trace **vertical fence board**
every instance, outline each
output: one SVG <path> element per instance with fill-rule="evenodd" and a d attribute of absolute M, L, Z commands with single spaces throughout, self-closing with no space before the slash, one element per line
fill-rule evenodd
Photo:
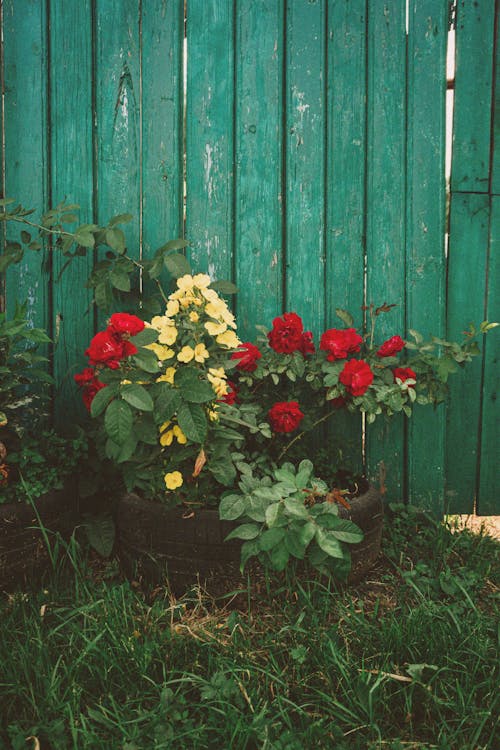
<path fill-rule="evenodd" d="M 139 0 L 96 0 L 96 115 L 97 169 L 97 221 L 104 225 L 112 216 L 122 213 L 131 213 L 134 217 L 133 221 L 124 226 L 129 254 L 136 257 L 140 256 L 140 220 L 141 214 L 140 193 L 141 171 L 141 100 L 139 18 Z"/>
<path fill-rule="evenodd" d="M 495 3 L 491 0 L 461 0 L 457 5 L 456 32 L 456 57 L 455 88 L 451 182 L 452 190 L 461 191 L 487 192 L 489 180 L 490 141 L 493 63 L 492 62 L 495 21 Z"/>
<path fill-rule="evenodd" d="M 500 516 L 500 505 L 498 489 L 499 426 L 497 403 L 499 388 L 500 329 L 494 329 L 486 338 L 482 345 L 484 349 L 484 380 L 482 400 L 480 456 L 478 503 L 478 512 L 482 515 L 495 514 Z M 489 260 L 487 282 L 487 297 L 486 318 L 490 321 L 500 322 L 500 196 L 491 196 L 491 203 Z"/>
<path fill-rule="evenodd" d="M 151 257 L 156 249 L 170 239 L 182 236 L 183 192 L 183 131 L 182 51 L 184 36 L 184 0 L 169 0 L 164 3 L 142 3 L 142 176 L 143 236 L 143 247 L 144 257 Z"/>
<path fill-rule="evenodd" d="M 450 223 L 450 237 L 448 271 L 448 290 L 447 335 L 450 340 L 462 340 L 464 327 L 471 321 L 480 322 L 484 316 L 485 277 L 488 242 L 489 208 L 489 196 L 482 194 L 458 194 L 452 196 Z M 446 502 L 451 513 L 469 513 L 473 511 L 475 495 L 478 453 L 478 436 L 480 403 L 481 363 L 479 356 L 466 370 L 450 378 L 450 397 L 447 412 L 446 464 Z"/>
<path fill-rule="evenodd" d="M 236 101 L 235 142 L 236 146 L 235 173 L 235 241 L 236 283 L 240 289 L 236 299 L 240 337 L 255 339 L 255 324 L 270 326 L 273 317 L 282 313 L 282 155 L 283 2 L 274 0 L 251 2 L 246 1 L 237 4 L 236 51 Z"/>
<path fill-rule="evenodd" d="M 393 334 L 404 334 L 405 316 L 405 140 L 406 58 L 405 3 L 389 4 L 380 0 L 368 3 L 368 61 L 367 226 L 366 231 L 367 253 L 367 303 L 381 304 L 385 301 L 399 305 L 388 315 L 379 317 L 377 324 L 377 341 L 381 341 Z M 404 491 L 405 430 L 403 420 L 398 414 L 388 424 L 380 420 L 367 429 L 367 458 L 369 475 L 373 480 L 380 472 L 387 473 L 385 484 L 389 498 L 400 499 Z"/>
<path fill-rule="evenodd" d="M 186 136 L 187 166 L 187 202 L 186 235 L 191 247 L 190 253 L 194 269 L 208 271 L 212 278 L 230 278 L 232 274 L 233 230 L 233 149 L 234 67 L 234 21 L 232 4 L 224 0 L 190 0 L 188 9 L 187 30 L 187 121 Z"/>
<path fill-rule="evenodd" d="M 51 90 L 50 94 L 51 132 L 51 201 L 53 205 L 65 199 L 67 204 L 76 203 L 80 205 L 80 223 L 92 222 L 93 162 L 92 133 L 92 24 L 90 0 L 83 0 L 74 7 L 71 14 L 67 14 L 67 4 L 62 0 L 51 0 L 50 43 L 51 49 L 50 72 Z M 62 427 L 67 421 L 68 413 L 78 413 L 82 408 L 72 377 L 79 365 L 84 363 L 84 351 L 93 333 L 94 326 L 90 294 L 85 285 L 93 264 L 91 255 L 75 258 L 58 280 L 66 259 L 55 251 L 53 259 L 54 376 L 58 385 L 55 397 L 55 419 Z"/>
<path fill-rule="evenodd" d="M 47 83 L 47 23 L 44 3 L 33 0 L 6 0 L 3 4 L 4 85 L 5 89 L 5 153 L 6 173 L 5 177 L 6 197 L 15 198 L 27 208 L 35 208 L 37 212 L 28 218 L 36 220 L 47 206 L 48 194 L 47 107 L 46 97 Z M 11 315 L 17 301 L 27 303 L 27 318 L 36 326 L 50 329 L 50 280 L 47 254 L 43 251 L 36 253 L 27 250 L 22 263 L 9 267 L 6 276 L 7 292 L 6 296 L 7 310 Z M 19 238 L 19 231 L 16 225 L 9 225 L 6 232 L 7 238 L 16 242 Z"/>
<path fill-rule="evenodd" d="M 445 140 L 446 53 L 448 26 L 448 9 L 445 3 L 436 4 L 434 0 L 413 0 L 409 20 L 407 140 L 407 259 L 406 263 L 407 317 L 411 327 L 422 332 L 425 338 L 430 335 L 443 336 L 445 327 L 445 261 L 444 246 L 445 224 L 445 176 L 444 172 Z M 433 510 L 438 514 L 443 511 L 445 407 L 433 412 L 422 410 L 417 406 L 408 426 L 408 498 L 410 502 Z"/>
<path fill-rule="evenodd" d="M 493 141 L 491 145 L 493 150 L 490 180 L 491 178 L 491 194 L 500 195 L 500 53 L 499 32 L 500 22 L 498 12 L 495 17 L 495 66 L 494 85 L 493 100 L 494 104 L 493 117 L 492 139 Z"/>
<path fill-rule="evenodd" d="M 286 36 L 287 68 L 286 93 L 286 296 L 286 309 L 295 311 L 303 317 L 305 327 L 317 337 L 325 324 L 324 288 L 325 280 L 325 148 L 325 1 L 311 3 L 301 0 L 291 0 L 287 3 Z"/>
<path fill-rule="evenodd" d="M 326 325 L 331 328 L 341 325 L 335 314 L 335 308 L 347 309 L 355 316 L 357 326 L 363 321 L 365 243 L 364 238 L 365 192 L 366 104 L 366 0 L 345 1 L 338 3 L 330 3 L 328 10 L 328 41 L 327 146 L 326 150 L 327 166 L 326 189 L 327 198 L 326 275 Z M 339 413 L 334 417 L 333 432 L 336 437 L 342 437 L 344 455 L 358 470 L 362 466 L 361 443 L 361 419 L 355 415 Z"/>

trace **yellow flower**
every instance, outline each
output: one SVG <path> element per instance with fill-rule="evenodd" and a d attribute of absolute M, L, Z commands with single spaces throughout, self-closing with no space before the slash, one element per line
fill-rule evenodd
<path fill-rule="evenodd" d="M 173 432 L 179 444 L 185 444 L 187 443 L 187 439 L 185 435 L 181 429 L 177 424 L 173 428 Z"/>
<path fill-rule="evenodd" d="M 123 385 L 127 384 L 131 384 L 132 381 L 131 381 L 127 379 L 124 379 L 120 381 L 120 384 Z"/>
<path fill-rule="evenodd" d="M 222 300 L 218 299 L 217 301 L 213 302 L 208 302 L 205 307 L 205 311 L 207 315 L 218 320 L 224 312 L 225 304 Z"/>
<path fill-rule="evenodd" d="M 208 333 L 212 336 L 216 336 L 223 333 L 228 329 L 226 323 L 222 322 L 207 321 L 204 326 Z"/>
<path fill-rule="evenodd" d="M 178 301 L 174 299 L 170 299 L 167 304 L 166 307 L 166 315 L 170 317 L 172 317 L 176 315 L 179 311 L 179 303 Z"/>
<path fill-rule="evenodd" d="M 191 290 L 193 286 L 193 276 L 187 274 L 178 278 L 176 283 L 179 290 L 184 291 Z"/>
<path fill-rule="evenodd" d="M 161 316 L 157 315 L 152 318 L 151 323 L 151 327 L 152 327 L 159 331 L 164 327 L 172 323 L 169 320 L 166 316 Z"/>
<path fill-rule="evenodd" d="M 169 325 L 163 327 L 160 331 L 158 339 L 159 343 L 164 345 L 171 346 L 176 341 L 177 337 L 177 328 L 173 325 Z"/>
<path fill-rule="evenodd" d="M 192 347 L 188 346 L 183 346 L 181 350 L 177 355 L 177 359 L 181 362 L 188 363 L 193 360 L 194 356 L 195 356 L 195 352 Z"/>
<path fill-rule="evenodd" d="M 206 274 L 200 274 L 202 273 L 196 275 L 192 278 L 192 282 L 194 286 L 198 287 L 200 289 L 204 289 L 208 287 L 211 283 L 210 277 Z"/>
<path fill-rule="evenodd" d="M 219 416 L 216 410 L 217 406 L 216 404 L 213 409 L 208 411 L 208 416 L 210 421 L 214 422 L 219 420 Z"/>
<path fill-rule="evenodd" d="M 167 382 L 173 385 L 176 368 L 172 367 L 168 367 L 163 375 L 162 375 L 156 379 L 156 382 Z"/>
<path fill-rule="evenodd" d="M 163 446 L 167 447 L 171 445 L 173 441 L 174 435 L 174 429 L 171 429 L 161 434 L 160 439 L 160 444 Z"/>
<path fill-rule="evenodd" d="M 189 294 L 182 297 L 180 297 L 179 302 L 180 300 L 180 305 L 184 308 L 188 307 L 192 304 L 198 304 L 197 299 L 194 295 Z"/>
<path fill-rule="evenodd" d="M 207 377 L 211 383 L 216 394 L 219 398 L 227 394 L 229 389 L 226 380 L 225 381 L 226 375 L 223 368 L 214 369 L 216 368 L 210 368 Z"/>
<path fill-rule="evenodd" d="M 206 288 L 202 288 L 201 291 L 202 294 L 208 302 L 216 302 L 220 300 L 220 299 L 216 291 L 212 289 Z"/>
<path fill-rule="evenodd" d="M 160 432 L 162 432 L 168 428 L 171 423 L 170 421 L 166 421 L 159 427 Z"/>
<path fill-rule="evenodd" d="M 229 349 L 237 348 L 241 343 L 238 338 L 234 331 L 227 330 L 223 333 L 219 334 L 216 338 L 217 343 Z"/>
<path fill-rule="evenodd" d="M 173 357 L 175 353 L 172 349 L 164 345 L 156 343 L 153 343 L 145 346 L 145 347 L 153 351 L 161 362 L 165 360 Z"/>
<path fill-rule="evenodd" d="M 195 323 L 199 321 L 199 316 L 197 312 L 193 311 L 189 313 L 189 318 L 191 322 L 195 322 Z"/>
<path fill-rule="evenodd" d="M 164 478 L 165 483 L 168 490 L 173 490 L 183 485 L 183 479 L 182 474 L 178 471 L 172 471 L 174 472 L 167 473 Z"/>
<path fill-rule="evenodd" d="M 200 343 L 195 346 L 194 351 L 194 357 L 195 361 L 199 363 L 203 363 L 205 359 L 208 359 L 210 355 L 204 344 Z"/>

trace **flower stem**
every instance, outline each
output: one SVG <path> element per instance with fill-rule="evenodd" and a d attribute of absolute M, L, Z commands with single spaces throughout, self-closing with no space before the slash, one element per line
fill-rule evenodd
<path fill-rule="evenodd" d="M 302 439 L 304 435 L 312 430 L 320 424 L 324 422 L 332 416 L 334 412 L 332 410 L 314 422 L 311 426 L 307 431 L 303 431 L 294 437 L 283 449 L 279 455 L 277 461 L 279 462 L 282 458 L 295 443 Z"/>

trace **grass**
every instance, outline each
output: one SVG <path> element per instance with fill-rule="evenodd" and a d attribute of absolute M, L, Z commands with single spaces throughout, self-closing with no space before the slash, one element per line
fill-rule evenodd
<path fill-rule="evenodd" d="M 274 578 L 217 602 L 196 589 L 175 600 L 164 587 L 146 591 L 121 579 L 115 565 L 93 565 L 74 542 L 65 559 L 40 587 L 6 596 L 1 601 L 0 672 L 0 748 L 119 750 L 181 749 L 301 750 L 305 748 L 357 748 L 478 750 L 500 746 L 495 720 L 498 713 L 498 624 L 497 595 L 499 543 L 487 536 L 458 532 L 403 509 L 386 522 L 384 557 L 365 582 L 343 592 L 322 581 Z"/>

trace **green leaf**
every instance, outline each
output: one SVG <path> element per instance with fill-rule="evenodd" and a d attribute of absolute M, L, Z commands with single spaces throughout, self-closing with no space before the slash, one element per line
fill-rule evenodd
<path fill-rule="evenodd" d="M 226 295 L 230 295 L 238 293 L 238 287 L 232 282 L 228 280 L 218 280 L 210 283 L 210 288 L 221 294 Z"/>
<path fill-rule="evenodd" d="M 113 227 L 118 224 L 130 222 L 133 218 L 133 215 L 128 213 L 124 213 L 115 216 L 110 219 L 108 223 L 109 227 Z"/>
<path fill-rule="evenodd" d="M 237 539 L 248 540 L 255 539 L 259 535 L 260 531 L 260 527 L 256 524 L 246 523 L 248 524 L 242 524 L 232 531 L 225 537 L 225 541 L 228 541 L 232 539 Z"/>
<path fill-rule="evenodd" d="M 124 444 L 129 437 L 131 433 L 133 422 L 133 414 L 128 404 L 120 400 L 113 400 L 108 406 L 105 413 L 105 428 L 108 435 L 114 443 L 120 446 Z"/>
<path fill-rule="evenodd" d="M 176 238 L 178 239 L 171 240 L 162 246 L 156 251 L 156 255 L 162 254 L 167 251 L 171 251 L 183 249 L 189 245 L 189 244 L 186 240 L 181 238 Z M 188 273 L 192 272 L 190 267 Z"/>
<path fill-rule="evenodd" d="M 344 554 L 339 540 L 334 537 L 331 532 L 324 531 L 320 528 L 317 528 L 315 534 L 316 541 L 319 547 L 330 556 L 336 558 L 343 558 Z"/>
<path fill-rule="evenodd" d="M 78 244 L 84 247 L 93 248 L 95 244 L 95 240 L 93 234 L 89 232 L 81 231 L 81 227 L 74 235 L 74 241 Z"/>
<path fill-rule="evenodd" d="M 304 506 L 303 501 L 293 497 L 289 497 L 284 499 L 284 504 L 288 514 L 294 517 L 302 519 L 307 519 L 309 515 L 306 507 Z"/>
<path fill-rule="evenodd" d="M 105 235 L 105 239 L 107 244 L 120 255 L 124 253 L 126 245 L 126 239 L 124 234 L 122 230 L 118 228 L 111 228 L 106 230 Z"/>
<path fill-rule="evenodd" d="M 222 486 L 230 487 L 234 485 L 236 477 L 236 470 L 230 456 L 229 452 L 225 451 L 224 453 L 216 458 L 211 458 L 208 462 L 207 469 Z"/>
<path fill-rule="evenodd" d="M 265 515 L 265 520 L 268 527 L 272 528 L 277 520 L 281 505 L 278 501 L 277 503 L 273 503 L 266 508 Z"/>
<path fill-rule="evenodd" d="M 134 423 L 134 432 L 138 440 L 149 445 L 157 445 L 159 441 L 159 431 L 153 419 L 151 414 L 144 414 Z"/>
<path fill-rule="evenodd" d="M 341 308 L 336 308 L 335 312 L 338 318 L 348 327 L 353 327 L 354 321 L 352 315 L 347 311 Z"/>
<path fill-rule="evenodd" d="M 113 548 L 115 539 L 115 525 L 112 517 L 107 515 L 102 515 L 89 518 L 84 522 L 84 526 L 90 546 L 95 550 L 103 557 L 110 557 Z"/>
<path fill-rule="evenodd" d="M 263 551 L 269 551 L 281 542 L 285 536 L 285 529 L 282 527 L 275 527 L 267 529 L 263 532 L 259 540 L 259 548 Z"/>
<path fill-rule="evenodd" d="M 126 384 L 121 387 L 121 397 L 132 406 L 142 411 L 149 412 L 153 411 L 153 399 L 146 389 L 141 384 Z"/>
<path fill-rule="evenodd" d="M 174 377 L 174 384 L 180 388 L 182 396 L 186 401 L 194 403 L 204 403 L 216 400 L 216 395 L 210 383 L 206 380 L 202 379 L 204 375 L 199 369 L 192 367 L 184 367 L 177 370 Z"/>
<path fill-rule="evenodd" d="M 232 521 L 237 519 L 245 513 L 245 500 L 242 495 L 232 494 L 222 498 L 219 504 L 219 516 L 221 520 L 225 520 Z"/>
<path fill-rule="evenodd" d="M 153 351 L 140 347 L 138 351 L 132 358 L 134 364 L 147 373 L 156 373 L 159 371 L 159 367 L 157 355 Z"/>
<path fill-rule="evenodd" d="M 269 553 L 270 560 L 272 565 L 275 570 L 280 571 L 284 570 L 288 562 L 290 555 L 284 541 L 281 541 L 277 546 L 272 549 Z"/>
<path fill-rule="evenodd" d="M 137 347 L 144 347 L 148 345 L 157 341 L 158 337 L 158 331 L 152 328 L 144 328 L 143 330 L 134 336 L 130 339 L 133 344 Z"/>
<path fill-rule="evenodd" d="M 31 236 L 27 231 L 23 230 L 21 232 L 21 239 L 24 244 L 29 244 L 31 241 Z"/>
<path fill-rule="evenodd" d="M 240 570 L 242 573 L 246 564 L 250 558 L 259 554 L 258 540 L 250 540 L 243 543 L 241 551 L 241 559 Z"/>
<path fill-rule="evenodd" d="M 363 531 L 354 523 L 347 519 L 343 519 L 339 517 L 335 517 L 335 525 L 330 532 L 340 541 L 351 544 L 356 544 L 362 541 L 364 537 Z"/>
<path fill-rule="evenodd" d="M 301 534 L 301 528 L 296 523 L 287 530 L 285 538 L 285 544 L 290 554 L 299 559 L 304 559 L 307 546 L 310 540 L 305 536 Z"/>
<path fill-rule="evenodd" d="M 181 403 L 177 412 L 177 418 L 179 426 L 187 438 L 193 442 L 202 444 L 206 438 L 208 427 L 208 423 L 204 409 L 198 404 L 184 402 Z"/>
<path fill-rule="evenodd" d="M 185 256 L 179 253 L 172 253 L 164 256 L 164 262 L 165 266 L 169 272 L 175 279 L 191 272 L 191 267 Z"/>
<path fill-rule="evenodd" d="M 95 395 L 91 403 L 90 412 L 92 417 L 96 417 L 103 412 L 118 391 L 118 387 L 115 385 L 109 385 L 100 389 Z"/>
<path fill-rule="evenodd" d="M 156 396 L 154 400 L 155 406 L 155 414 L 159 423 L 162 423 L 170 420 L 178 410 L 182 400 L 178 390 L 168 384 L 164 383 Z"/>

